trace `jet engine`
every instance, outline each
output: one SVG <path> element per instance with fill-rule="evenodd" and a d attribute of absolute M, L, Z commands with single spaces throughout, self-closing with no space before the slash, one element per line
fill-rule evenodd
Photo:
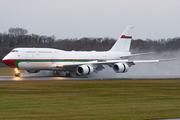
<path fill-rule="evenodd" d="M 113 66 L 113 70 L 117 73 L 123 73 L 128 71 L 129 70 L 129 66 L 125 63 L 115 63 Z"/>
<path fill-rule="evenodd" d="M 36 73 L 40 72 L 40 70 L 24 70 L 28 73 Z"/>
<path fill-rule="evenodd" d="M 76 70 L 77 74 L 80 75 L 87 75 L 91 74 L 94 70 L 92 66 L 84 65 L 80 65 L 82 66 L 78 66 Z"/>

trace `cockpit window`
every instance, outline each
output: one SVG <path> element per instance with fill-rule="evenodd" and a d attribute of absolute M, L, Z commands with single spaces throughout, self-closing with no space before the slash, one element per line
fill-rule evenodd
<path fill-rule="evenodd" d="M 10 52 L 18 52 L 18 50 L 13 50 Z"/>

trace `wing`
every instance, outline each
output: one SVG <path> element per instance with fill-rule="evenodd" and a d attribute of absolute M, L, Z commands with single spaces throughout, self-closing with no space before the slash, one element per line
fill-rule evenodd
<path fill-rule="evenodd" d="M 90 64 L 95 65 L 107 65 L 111 67 L 115 64 L 118 63 L 124 63 L 128 65 L 130 68 L 133 64 L 134 65 L 137 63 L 155 63 L 159 62 L 168 61 L 177 60 L 175 59 L 161 59 L 159 60 L 111 60 L 103 62 L 93 62 Z"/>
<path fill-rule="evenodd" d="M 176 59 L 168 59 L 152 60 L 130 60 L 124 59 L 126 60 L 105 60 L 101 61 L 95 60 L 90 62 L 74 63 L 68 63 L 64 64 L 57 62 L 51 65 L 51 66 L 49 67 L 58 69 L 63 70 L 72 70 L 78 67 L 79 66 L 83 65 L 87 65 L 91 66 L 98 71 L 102 70 L 103 69 L 104 69 L 103 65 L 109 65 L 107 66 L 111 67 L 115 64 L 119 63 L 123 63 L 128 65 L 130 68 L 133 64 L 134 65 L 137 63 L 154 63 L 166 61 L 171 61 Z"/>
<path fill-rule="evenodd" d="M 83 75 L 88 75 L 94 72 L 97 73 L 98 71 L 102 71 L 104 68 L 105 70 L 104 65 L 108 65 L 110 67 L 117 73 L 123 73 L 128 71 L 131 66 L 136 64 L 137 63 L 152 63 L 164 61 L 171 61 L 171 59 L 164 59 L 160 60 L 133 60 L 135 61 L 131 60 L 111 60 L 101 61 L 103 60 L 99 61 L 95 60 L 94 61 L 86 62 L 76 63 L 78 62 L 72 63 L 74 62 L 70 62 L 63 64 L 62 63 L 62 62 L 53 63 L 50 67 L 49 69 L 70 71 L 72 72 L 76 71 L 74 72 L 80 76 Z"/>

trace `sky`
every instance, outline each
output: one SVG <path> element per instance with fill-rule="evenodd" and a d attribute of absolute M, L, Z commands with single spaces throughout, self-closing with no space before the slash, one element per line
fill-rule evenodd
<path fill-rule="evenodd" d="M 28 34 L 34 34 L 50 36 L 54 35 L 57 39 L 74 38 L 78 39 L 84 37 L 96 37 L 100 38 L 109 37 L 117 39 L 128 25 L 132 25 L 135 26 L 133 33 L 133 39 L 150 39 L 154 40 L 171 38 L 180 37 L 180 0 L 0 0 L 0 33 L 7 32 L 9 28 L 13 27 L 14 28 L 19 27 L 28 30 Z"/>

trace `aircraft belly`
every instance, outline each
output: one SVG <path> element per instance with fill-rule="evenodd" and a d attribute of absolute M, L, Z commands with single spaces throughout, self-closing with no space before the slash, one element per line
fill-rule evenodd
<path fill-rule="evenodd" d="M 18 65 L 20 69 L 24 70 L 33 69 L 44 69 L 48 67 L 53 63 L 51 62 L 20 62 Z"/>

